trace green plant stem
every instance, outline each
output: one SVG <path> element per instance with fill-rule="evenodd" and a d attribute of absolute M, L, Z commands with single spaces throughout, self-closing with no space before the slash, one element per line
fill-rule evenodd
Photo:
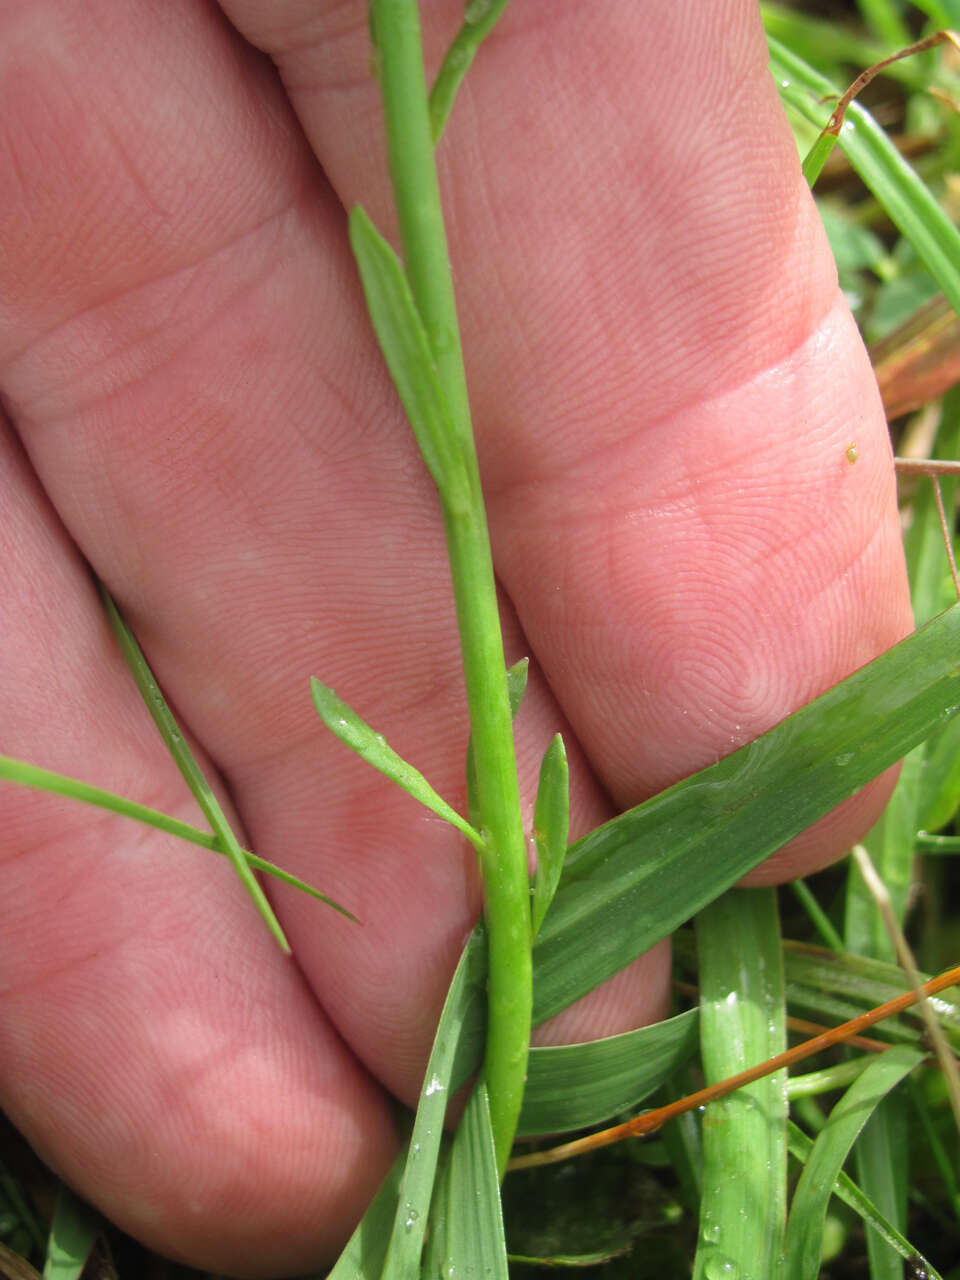
<path fill-rule="evenodd" d="M 464 22 L 447 51 L 431 91 L 429 102 L 432 136 L 435 144 L 441 136 L 458 89 L 471 64 L 480 44 L 493 27 L 506 8 L 508 0 L 467 0 Z"/>
<path fill-rule="evenodd" d="M 441 495 L 477 772 L 479 809 L 487 853 L 482 856 L 489 941 L 489 1006 L 485 1070 L 499 1172 L 505 1169 L 521 1105 L 529 1042 L 532 995 L 528 876 L 509 700 L 491 553 L 470 420 L 467 390 L 436 168 L 416 0 L 373 0 L 370 25 L 377 51 L 390 163 L 407 277 L 426 332 L 468 478 L 468 502 L 451 504 Z"/>

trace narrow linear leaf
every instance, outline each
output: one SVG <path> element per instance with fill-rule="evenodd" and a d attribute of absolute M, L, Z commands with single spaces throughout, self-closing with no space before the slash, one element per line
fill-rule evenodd
<path fill-rule="evenodd" d="M 868 1226 L 896 1250 L 902 1257 L 915 1264 L 917 1277 L 924 1273 L 928 1280 L 943 1280 L 938 1271 L 884 1216 L 847 1174 L 840 1172 L 833 1187 L 833 1194 L 854 1210 Z M 806 1163 L 815 1143 L 792 1122 L 788 1121 L 788 1146 L 790 1154 L 802 1163 Z"/>
<path fill-rule="evenodd" d="M 229 856 L 228 851 L 221 846 L 217 837 L 169 815 L 86 783 L 9 757 L 0 756 L 0 779 L 54 794 L 59 794 L 136 821 L 173 835 L 182 840 L 222 856 Z M 246 849 L 240 849 L 244 859 L 253 869 L 272 876 L 320 901 L 356 923 L 356 918 L 350 911 L 322 892 L 275 864 Z"/>
<path fill-rule="evenodd" d="M 760 1279 L 772 1276 L 780 1257 L 786 1213 L 786 1070 L 780 1070 L 706 1106 L 702 1126 L 704 1164 L 698 1245 L 694 1268 L 694 1280 L 727 1274 Z M 696 924 L 700 961 L 701 1047 L 706 1083 L 715 1083 L 786 1049 L 786 1021 L 778 914 L 775 890 L 733 890 L 700 912 Z"/>
<path fill-rule="evenodd" d="M 497 1165 L 487 1089 L 481 1080 L 473 1091 L 453 1141 L 446 1187 L 445 1234 L 446 1258 L 441 1274 L 446 1277 L 473 1276 L 499 1280 L 509 1280 Z"/>
<path fill-rule="evenodd" d="M 528 1078 L 517 1135 L 528 1136 L 573 1130 L 600 1123 L 621 1112 L 635 1106 L 675 1075 L 680 1066 L 693 1055 L 697 1048 L 698 1010 L 692 1009 L 677 1016 L 628 1033 L 581 1044 L 531 1048 L 528 1064 Z"/>
<path fill-rule="evenodd" d="M 835 1183 L 854 1141 L 880 1101 L 925 1058 L 922 1051 L 905 1046 L 898 1046 L 888 1050 L 870 1064 L 837 1103 L 813 1145 L 795 1192 L 787 1226 L 783 1280 L 816 1280 L 820 1270 L 823 1230 L 828 1204 Z"/>
<path fill-rule="evenodd" d="M 159 687 L 136 639 L 103 585 L 99 584 L 100 593 L 109 623 L 143 700 L 181 774 L 234 867 L 237 875 L 283 951 L 290 955 L 290 947 L 274 911 L 248 863 L 221 807 L 193 755 Z"/>
<path fill-rule="evenodd" d="M 458 89 L 472 62 L 481 43 L 506 8 L 508 0 L 467 0 L 464 11 L 464 22 L 454 39 L 444 58 L 431 91 L 429 103 L 432 136 L 435 145 L 441 137 Z"/>
<path fill-rule="evenodd" d="M 358 267 L 373 327 L 392 378 L 410 422 L 421 454 L 448 508 L 462 507 L 467 489 L 466 471 L 455 440 L 455 433 L 446 399 L 436 370 L 430 344 L 400 260 L 361 207 L 356 206 L 349 215 L 349 238 Z"/>
<path fill-rule="evenodd" d="M 838 142 L 857 173 L 919 255 L 955 310 L 960 311 L 960 234 L 928 188 L 868 112 L 855 102 L 849 106 Z M 775 39 L 768 36 L 771 58 L 770 68 L 783 99 L 818 127 L 824 126 L 832 108 L 823 104 L 835 102 L 840 95 L 836 87 Z"/>
<path fill-rule="evenodd" d="M 462 816 L 437 794 L 421 773 L 396 753 L 386 742 L 382 735 L 377 733 L 331 689 L 315 678 L 311 678 L 311 692 L 318 714 L 333 734 L 363 759 L 430 810 L 462 832 L 480 852 L 485 848 L 482 837 Z"/>
<path fill-rule="evenodd" d="M 533 939 L 537 934 L 557 889 L 567 848 L 569 829 L 569 771 L 562 736 L 558 733 L 551 742 L 542 761 L 534 812 L 534 835 L 538 857 L 538 862 L 533 889 L 531 926 Z"/>
<path fill-rule="evenodd" d="M 444 1120 L 461 1033 L 467 1019 L 474 1020 L 479 1007 L 482 1026 L 483 995 L 486 976 L 486 954 L 483 931 L 475 930 L 462 955 L 445 1001 L 428 1064 L 399 1188 L 397 1205 L 382 1273 L 383 1280 L 409 1280 L 419 1274 L 420 1261 L 433 1193 Z"/>
<path fill-rule="evenodd" d="M 955 606 L 746 747 L 586 835 L 569 849 L 557 894 L 535 944 L 535 1023 L 543 1021 L 631 962 L 790 839 L 897 760 L 960 710 L 960 606 Z"/>

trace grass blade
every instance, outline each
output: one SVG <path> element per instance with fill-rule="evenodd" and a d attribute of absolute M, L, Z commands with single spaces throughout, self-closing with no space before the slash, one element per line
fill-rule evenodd
<path fill-rule="evenodd" d="M 458 89 L 475 56 L 480 44 L 505 10 L 508 0 L 467 0 L 464 9 L 464 21 L 446 54 L 431 90 L 429 103 L 432 135 L 435 145 L 441 137 Z"/>
<path fill-rule="evenodd" d="M 854 1210 L 874 1232 L 914 1266 L 916 1278 L 924 1275 L 930 1280 L 942 1280 L 940 1274 L 881 1213 L 856 1184 L 845 1173 L 840 1172 L 832 1189 L 833 1194 Z M 804 1163 L 808 1160 L 814 1145 L 813 1141 L 789 1120 L 787 1129 L 789 1151 L 792 1156 Z"/>
<path fill-rule="evenodd" d="M 534 812 L 534 835 L 538 856 L 538 861 L 533 890 L 531 930 L 535 939 L 556 892 L 566 852 L 569 832 L 569 772 L 562 736 L 558 733 L 553 739 L 544 756 L 541 767 Z"/>
<path fill-rule="evenodd" d="M 636 958 L 788 840 L 922 741 L 932 730 L 956 714 L 960 700 L 960 606 L 954 607 L 761 737 L 730 756 L 588 834 L 570 848 L 557 894 L 535 945 L 535 1023 L 545 1020 Z"/>
<path fill-rule="evenodd" d="M 482 933 L 475 931 L 460 960 L 444 1005 L 426 1072 L 399 1188 L 397 1206 L 382 1273 L 383 1280 L 409 1280 L 419 1274 L 420 1260 L 434 1187 L 444 1119 L 449 1098 L 461 1029 L 471 1012 L 476 1016 L 477 996 L 483 993 L 486 974 L 485 948 L 481 945 Z"/>
<path fill-rule="evenodd" d="M 446 1257 L 441 1274 L 445 1277 L 482 1277 L 486 1280 L 509 1280 L 496 1156 L 486 1087 L 481 1081 L 472 1093 L 453 1142 L 446 1185 L 445 1235 Z"/>
<path fill-rule="evenodd" d="M 171 834 L 182 840 L 223 856 L 229 856 L 227 850 L 221 846 L 217 837 L 169 815 L 86 783 L 6 756 L 0 756 L 0 779 L 54 794 L 59 794 L 131 819 Z M 355 922 L 357 917 L 336 901 L 284 869 L 246 849 L 241 849 L 242 856 L 252 869 L 272 876 L 322 902 Z"/>
<path fill-rule="evenodd" d="M 409 420 L 425 462 L 447 505 L 457 506 L 457 495 L 463 495 L 467 485 L 466 471 L 456 446 L 456 436 L 443 390 L 437 374 L 429 340 L 400 260 L 361 207 L 354 207 L 349 216 L 349 235 L 373 326 L 390 373 Z"/>
<path fill-rule="evenodd" d="M 786 1071 L 779 1071 L 707 1106 L 703 1118 L 704 1181 L 701 1200 L 699 1238 L 693 1280 L 727 1274 L 760 1279 L 772 1276 L 780 1256 L 786 1213 Z M 784 989 L 776 895 L 774 890 L 734 891 L 715 901 L 698 916 L 696 925 L 701 977 L 701 1045 L 706 1081 L 713 1084 L 786 1048 Z"/>
<path fill-rule="evenodd" d="M 364 760 L 437 815 L 461 831 L 478 850 L 483 850 L 484 844 L 481 836 L 458 812 L 438 795 L 421 773 L 396 753 L 386 742 L 382 735 L 377 733 L 331 689 L 315 678 L 310 678 L 311 692 L 316 709 L 327 728 L 341 741 L 355 752 Z"/>
<path fill-rule="evenodd" d="M 960 311 L 960 234 L 932 194 L 874 119 L 856 102 L 850 104 L 838 141 L 851 164 L 903 235 L 909 240 L 956 311 Z M 821 129 L 831 114 L 830 106 L 840 95 L 836 86 L 770 36 L 771 70 L 783 100 Z"/>
<path fill-rule="evenodd" d="M 315 1280 L 378 1280 L 382 1270 L 392 1225 L 395 1217 L 405 1153 L 402 1153 L 394 1163 L 332 1270 Z"/>
<path fill-rule="evenodd" d="M 527 1084 L 518 1133 L 525 1136 L 576 1129 L 599 1123 L 617 1113 L 632 1108 L 674 1075 L 682 1064 L 696 1051 L 698 1014 L 694 1008 L 675 1017 L 628 1033 L 576 1045 L 531 1048 Z"/>
<path fill-rule="evenodd" d="M 796 1189 L 787 1225 L 783 1280 L 816 1280 L 820 1269 L 823 1227 L 832 1190 L 853 1143 L 881 1100 L 924 1059 L 924 1052 L 905 1046 L 897 1046 L 887 1051 L 871 1063 L 837 1103 L 813 1146 Z"/>
<path fill-rule="evenodd" d="M 218 839 L 219 844 L 231 861 L 240 880 L 283 951 L 289 955 L 290 947 L 272 907 L 249 865 L 222 809 L 193 755 L 157 683 L 138 643 L 109 594 L 101 584 L 99 588 L 108 620 L 143 700 L 161 735 L 170 754 Z"/>
<path fill-rule="evenodd" d="M 78 1280 L 82 1276 L 102 1230 L 102 1224 L 98 1215 L 62 1183 L 58 1190 L 43 1276 L 44 1280 Z"/>

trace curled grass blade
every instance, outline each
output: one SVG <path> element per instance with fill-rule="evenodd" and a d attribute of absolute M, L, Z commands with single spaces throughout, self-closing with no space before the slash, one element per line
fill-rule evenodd
<path fill-rule="evenodd" d="M 274 911 L 250 866 L 214 794 L 193 755 L 154 677 L 138 643 L 109 594 L 101 584 L 99 589 L 109 623 L 143 700 L 173 759 L 218 839 L 219 844 L 229 858 L 240 880 L 283 951 L 289 955 L 290 947 Z"/>
<path fill-rule="evenodd" d="M 9 757 L 0 756 L 0 779 L 75 799 L 166 832 L 182 840 L 223 856 L 229 856 L 217 837 L 169 815 L 86 783 Z M 252 869 L 269 875 L 309 895 L 355 922 L 356 918 L 350 911 L 322 892 L 275 864 L 246 849 L 241 849 L 242 855 Z"/>
<path fill-rule="evenodd" d="M 724 1274 L 759 1277 L 772 1276 L 780 1256 L 786 1212 L 786 1070 L 769 1075 L 706 1107 L 702 1127 L 704 1168 L 698 1245 L 693 1280 Z M 715 1083 L 754 1063 L 782 1052 L 786 1044 L 784 989 L 776 893 L 769 890 L 731 891 L 699 913 L 696 924 L 701 980 L 700 1030 L 702 1058 L 707 1083 Z"/>
<path fill-rule="evenodd" d="M 835 1182 L 854 1142 L 879 1102 L 924 1059 L 924 1052 L 905 1046 L 896 1046 L 872 1062 L 835 1105 L 823 1129 L 813 1144 L 796 1189 L 787 1224 L 782 1280 L 815 1280 L 820 1271 L 824 1220 Z"/>
<path fill-rule="evenodd" d="M 569 771 L 562 736 L 558 733 L 551 742 L 542 760 L 534 811 L 534 836 L 538 857 L 538 861 L 533 890 L 531 928 L 533 939 L 537 935 L 557 889 L 566 852 L 569 832 Z"/>
<path fill-rule="evenodd" d="M 484 851 L 484 843 L 479 833 L 433 789 L 423 775 L 394 751 L 381 735 L 377 733 L 331 689 L 315 678 L 311 678 L 311 694 L 317 711 L 327 728 L 341 741 L 369 764 L 426 807 L 459 830 L 480 851 Z"/>
<path fill-rule="evenodd" d="M 867 1225 L 898 1252 L 900 1256 L 915 1265 L 917 1275 L 925 1274 L 929 1280 L 942 1280 L 940 1274 L 932 1264 L 916 1250 L 902 1234 L 887 1219 L 847 1174 L 840 1171 L 831 1192 L 855 1211 Z M 788 1120 L 787 1131 L 789 1153 L 803 1164 L 809 1159 L 815 1142 L 793 1123 Z"/>
<path fill-rule="evenodd" d="M 960 606 L 954 607 L 755 741 L 730 756 L 588 834 L 569 849 L 557 894 L 535 944 L 535 1023 L 545 1020 L 635 959 L 787 841 L 898 759 L 956 714 L 960 700 Z"/>
<path fill-rule="evenodd" d="M 531 1048 L 527 1084 L 518 1132 L 522 1136 L 568 1131 L 596 1124 L 639 1103 L 673 1075 L 696 1050 L 698 1014 L 694 1008 L 672 1018 L 628 1033 L 577 1045 Z"/>

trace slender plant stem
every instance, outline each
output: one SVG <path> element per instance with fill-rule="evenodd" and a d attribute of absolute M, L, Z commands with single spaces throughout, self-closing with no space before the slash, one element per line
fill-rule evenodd
<path fill-rule="evenodd" d="M 441 493 L 477 772 L 480 818 L 487 851 L 483 858 L 486 918 L 489 934 L 488 1022 L 485 1067 L 498 1166 L 502 1175 L 508 1160 L 523 1094 L 532 1010 L 532 975 L 527 865 L 503 649 L 491 553 L 472 432 L 458 323 L 438 184 L 416 0 L 372 0 L 371 27 L 377 50 L 390 162 L 407 277 L 425 329 L 468 478 L 468 502 L 447 503 Z"/>

